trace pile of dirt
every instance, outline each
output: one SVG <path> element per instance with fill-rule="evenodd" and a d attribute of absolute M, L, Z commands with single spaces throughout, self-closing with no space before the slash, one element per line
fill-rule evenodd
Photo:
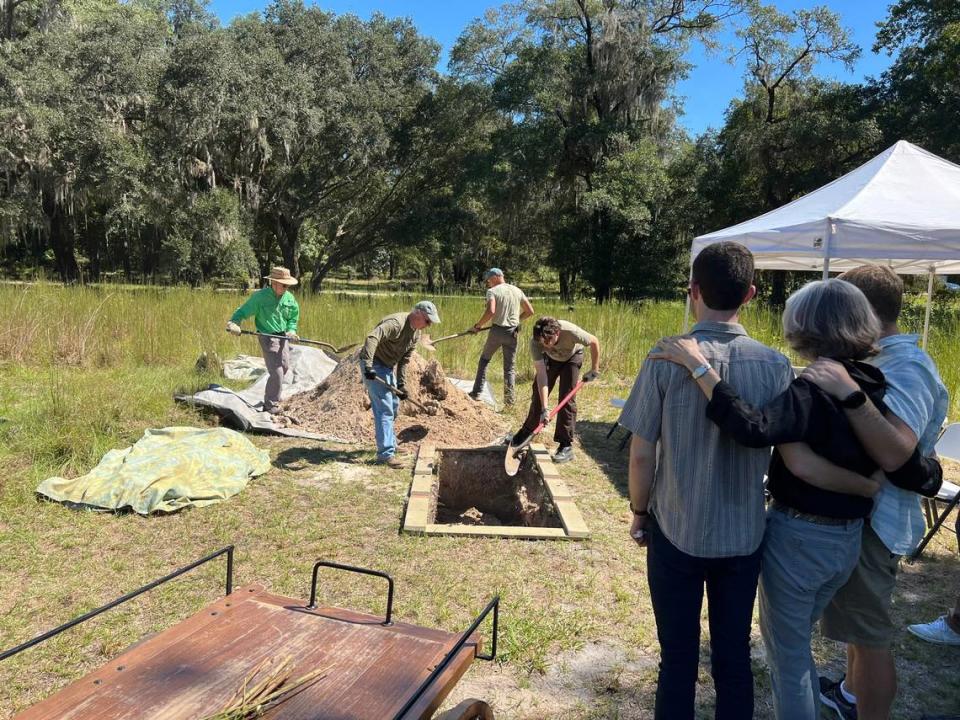
<path fill-rule="evenodd" d="M 429 442 L 441 446 L 474 446 L 487 445 L 502 436 L 505 430 L 503 420 L 485 403 L 471 400 L 466 394 L 448 381 L 440 364 L 435 359 L 427 361 L 414 351 L 407 369 L 406 389 L 411 399 L 425 407 L 425 411 L 409 401 L 402 401 L 395 427 L 399 444 Z M 371 443 L 375 437 L 370 402 L 362 382 L 358 350 L 342 360 L 324 382 L 313 391 L 294 396 L 282 404 L 282 412 L 304 430 L 336 437 L 348 442 Z"/>

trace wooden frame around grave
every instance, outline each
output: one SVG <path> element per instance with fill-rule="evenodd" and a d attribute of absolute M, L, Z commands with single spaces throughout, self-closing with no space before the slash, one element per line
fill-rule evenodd
<path fill-rule="evenodd" d="M 404 532 L 413 534 L 447 536 L 496 537 L 530 539 L 584 539 L 590 537 L 590 533 L 568 487 L 561 477 L 545 446 L 536 442 L 529 446 L 537 469 L 556 508 L 562 528 L 512 526 L 484 526 L 461 524 L 436 524 L 430 522 L 435 486 L 438 481 L 434 466 L 437 450 L 434 445 L 422 444 L 418 453 L 402 528 Z M 439 450 L 466 450 L 474 448 L 451 448 Z"/>

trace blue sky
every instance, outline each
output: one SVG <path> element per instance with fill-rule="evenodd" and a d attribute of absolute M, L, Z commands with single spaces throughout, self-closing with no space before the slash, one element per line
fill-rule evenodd
<path fill-rule="evenodd" d="M 327 10 L 339 13 L 349 12 L 365 18 L 377 10 L 386 16 L 409 16 L 421 33 L 437 40 L 444 49 L 440 70 L 445 69 L 447 54 L 461 32 L 470 21 L 482 15 L 486 8 L 502 4 L 497 0 L 316 0 L 315 4 Z M 728 64 L 726 51 L 708 55 L 701 46 L 693 46 L 687 59 L 695 65 L 687 80 L 679 84 L 676 91 L 682 99 L 685 112 L 681 122 L 693 136 L 710 127 L 720 127 L 729 101 L 740 95 L 743 87 L 743 67 Z M 876 23 L 887 16 L 888 1 L 878 0 L 776 0 L 775 5 L 784 12 L 824 3 L 841 15 L 844 25 L 852 32 L 853 38 L 864 50 L 852 73 L 837 63 L 823 63 L 817 70 L 819 75 L 849 82 L 858 81 L 869 76 L 877 76 L 891 63 L 885 54 L 875 55 L 870 51 L 876 32 Z M 267 0 L 212 0 L 211 8 L 225 24 L 236 16 L 262 9 Z M 719 39 L 723 42 L 732 43 L 736 40 L 731 30 Z"/>

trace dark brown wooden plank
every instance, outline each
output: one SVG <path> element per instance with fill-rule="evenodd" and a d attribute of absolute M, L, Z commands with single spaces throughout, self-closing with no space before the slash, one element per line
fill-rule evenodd
<path fill-rule="evenodd" d="M 104 688 L 121 676 L 118 667 L 126 667 L 143 661 L 162 650 L 165 646 L 174 644 L 196 632 L 219 617 L 210 613 L 222 611 L 251 599 L 265 589 L 259 585 L 251 585 L 238 589 L 230 596 L 219 599 L 191 617 L 142 643 L 137 643 L 114 660 L 105 664 L 52 696 L 15 716 L 14 720 L 67 720 L 71 718 L 96 717 L 92 715 L 83 715 L 88 707 L 101 702 Z M 111 716 L 104 715 L 104 720 Z"/>
<path fill-rule="evenodd" d="M 295 664 L 290 677 L 297 678 L 317 668 L 330 668 L 326 676 L 269 715 L 276 720 L 355 720 L 392 718 L 457 640 L 458 635 L 402 623 L 384 627 L 376 616 L 331 608 L 308 611 L 300 601 L 270 594 L 259 587 L 246 587 L 210 605 L 178 625 L 130 649 L 121 656 L 20 715 L 15 720 L 155 720 L 194 719 L 216 711 L 231 698 L 253 668 L 269 657 L 277 661 L 289 656 Z M 406 718 L 428 717 L 466 670 L 474 656 L 475 648 L 467 645 L 419 703 L 417 714 L 409 713 Z"/>

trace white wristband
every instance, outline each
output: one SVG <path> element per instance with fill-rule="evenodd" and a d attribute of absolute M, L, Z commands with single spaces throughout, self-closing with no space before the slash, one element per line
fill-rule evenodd
<path fill-rule="evenodd" d="M 697 380 L 708 372 L 712 369 L 710 364 L 706 363 L 694 369 L 691 374 L 692 379 Z"/>

